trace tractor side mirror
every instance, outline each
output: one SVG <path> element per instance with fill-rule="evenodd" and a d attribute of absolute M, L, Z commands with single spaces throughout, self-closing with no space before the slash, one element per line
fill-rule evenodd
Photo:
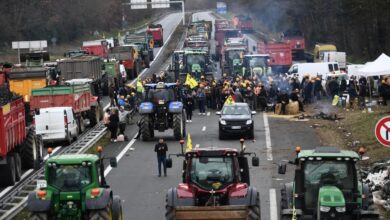
<path fill-rule="evenodd" d="M 252 166 L 257 167 L 259 166 L 259 157 L 255 157 L 257 156 L 253 157 L 252 158 Z"/>
<path fill-rule="evenodd" d="M 252 116 L 253 115 L 256 115 L 258 113 L 255 111 L 251 111 Z"/>
<path fill-rule="evenodd" d="M 286 164 L 284 163 L 279 163 L 278 168 L 278 173 L 281 174 L 285 174 L 286 172 Z"/>
<path fill-rule="evenodd" d="M 166 167 L 168 168 L 172 168 L 172 158 L 167 158 L 166 161 Z"/>
<path fill-rule="evenodd" d="M 221 115 L 221 113 L 222 112 L 218 111 L 217 110 L 216 115 Z"/>
<path fill-rule="evenodd" d="M 110 166 L 114 168 L 118 167 L 117 166 L 117 160 L 114 156 L 113 158 L 110 158 Z"/>

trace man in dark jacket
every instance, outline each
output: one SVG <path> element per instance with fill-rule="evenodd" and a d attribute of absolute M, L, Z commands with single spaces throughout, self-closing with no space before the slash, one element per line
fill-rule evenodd
<path fill-rule="evenodd" d="M 155 145 L 155 149 L 153 150 L 157 153 L 158 169 L 159 175 L 157 176 L 161 177 L 161 164 L 163 164 L 164 172 L 164 176 L 167 176 L 166 163 L 166 153 L 168 150 L 167 144 L 166 144 L 162 138 L 161 138 L 157 144 Z"/>

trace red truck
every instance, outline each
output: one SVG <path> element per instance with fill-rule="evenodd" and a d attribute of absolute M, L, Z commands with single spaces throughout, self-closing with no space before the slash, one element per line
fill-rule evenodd
<path fill-rule="evenodd" d="M 163 29 L 161 24 L 154 25 L 152 24 L 148 26 L 146 31 L 148 35 L 149 34 L 152 35 L 154 41 L 154 45 L 159 45 L 157 46 L 162 47 L 164 43 L 163 38 Z"/>
<path fill-rule="evenodd" d="M 283 33 L 283 41 L 289 44 L 292 51 L 292 58 L 294 61 L 298 61 L 305 60 L 305 41 L 303 33 L 300 31 L 289 30 Z"/>
<path fill-rule="evenodd" d="M 13 185 L 20 180 L 22 173 L 22 168 L 25 169 L 38 168 L 42 159 L 42 151 L 43 145 L 41 137 L 35 134 L 35 128 L 32 126 L 27 126 L 26 113 L 27 111 L 22 97 L 10 92 L 6 84 L 0 85 L 0 168 L 0 174 L 1 172 L 0 185 L 3 187 Z"/>
<path fill-rule="evenodd" d="M 141 70 L 142 62 L 141 57 L 138 52 L 137 46 L 135 45 L 122 45 L 124 46 L 119 46 L 111 48 L 109 54 L 109 59 L 113 59 L 117 60 L 122 64 L 124 65 L 127 75 L 127 79 L 129 80 L 133 79 L 137 77 Z"/>
<path fill-rule="evenodd" d="M 222 57 L 222 48 L 225 44 L 225 40 L 229 38 L 236 38 L 241 37 L 241 34 L 240 34 L 238 29 L 235 29 L 230 21 L 225 19 L 216 19 L 215 22 L 215 33 L 216 49 L 215 53 L 216 55 L 216 59 L 219 61 Z"/>
<path fill-rule="evenodd" d="M 238 15 L 233 17 L 233 23 L 234 27 L 238 29 L 243 33 L 251 33 L 254 31 L 253 22 L 252 18 L 249 16 L 242 15 Z"/>
<path fill-rule="evenodd" d="M 258 53 L 263 54 L 269 54 L 270 57 L 269 64 L 272 68 L 273 73 L 286 73 L 292 64 L 292 51 L 290 46 L 288 43 L 280 42 L 270 42 L 266 43 L 262 41 L 261 41 L 257 43 L 257 47 Z"/>

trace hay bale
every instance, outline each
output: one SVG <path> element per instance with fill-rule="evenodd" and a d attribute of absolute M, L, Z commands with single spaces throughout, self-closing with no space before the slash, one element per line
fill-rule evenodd
<path fill-rule="evenodd" d="M 281 113 L 281 109 L 282 105 L 279 103 L 278 102 L 275 106 L 275 114 L 280 115 Z"/>
<path fill-rule="evenodd" d="M 289 115 L 295 115 L 299 113 L 299 103 L 297 101 L 293 102 L 290 101 L 288 105 L 286 107 L 286 114 Z"/>

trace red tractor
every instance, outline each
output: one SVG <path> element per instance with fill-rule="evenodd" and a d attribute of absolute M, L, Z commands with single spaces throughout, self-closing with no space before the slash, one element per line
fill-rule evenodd
<path fill-rule="evenodd" d="M 189 219 L 193 220 L 208 219 L 216 220 L 221 219 L 260 220 L 260 200 L 258 190 L 254 187 L 250 186 L 250 181 L 248 161 L 247 155 L 254 155 L 252 158 L 252 166 L 259 166 L 259 158 L 253 153 L 246 153 L 243 146 L 244 140 L 241 140 L 241 151 L 231 148 L 197 148 L 181 154 L 175 156 L 184 156 L 183 167 L 182 182 L 177 187 L 169 189 L 166 196 L 166 211 L 165 215 L 167 220 Z M 172 167 L 172 159 L 168 156 L 167 163 L 167 168 Z M 181 143 L 183 148 L 184 141 L 182 139 Z"/>

